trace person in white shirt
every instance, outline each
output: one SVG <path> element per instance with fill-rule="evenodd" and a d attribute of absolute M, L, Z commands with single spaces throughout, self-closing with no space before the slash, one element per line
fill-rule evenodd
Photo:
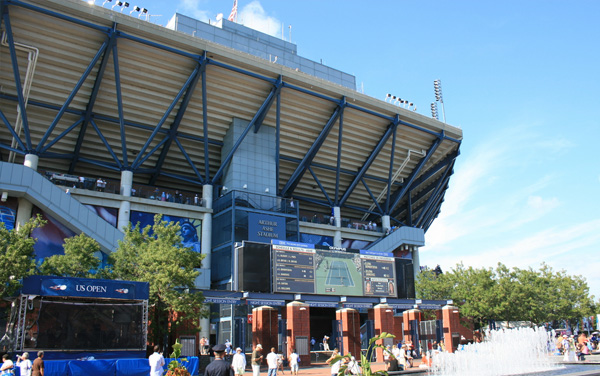
<path fill-rule="evenodd" d="M 272 346 L 271 351 L 267 356 L 266 359 L 268 367 L 268 376 L 276 376 L 277 374 L 278 361 L 278 357 L 276 353 L 275 352 L 275 348 L 273 347 Z"/>
<path fill-rule="evenodd" d="M 236 352 L 233 356 L 231 366 L 233 369 L 236 376 L 240 375 L 240 376 L 244 374 L 247 362 L 246 361 L 246 356 L 243 352 L 242 354 L 242 350 L 239 346 L 236 350 Z"/>
<path fill-rule="evenodd" d="M 32 363 L 30 359 L 29 360 L 29 356 L 28 352 L 24 352 L 22 355 L 17 357 L 17 361 L 16 365 L 20 368 L 20 375 L 23 376 L 31 376 L 32 370 Z"/>
<path fill-rule="evenodd" d="M 296 349 L 294 349 L 292 353 L 291 353 L 289 357 L 289 361 L 291 373 L 294 376 L 298 374 L 299 364 L 299 355 L 296 351 Z"/>
<path fill-rule="evenodd" d="M 154 353 L 149 357 L 150 373 L 151 376 L 162 376 L 164 372 L 163 367 L 165 365 L 165 361 L 163 355 L 159 351 L 159 346 L 155 344 L 154 349 Z"/>

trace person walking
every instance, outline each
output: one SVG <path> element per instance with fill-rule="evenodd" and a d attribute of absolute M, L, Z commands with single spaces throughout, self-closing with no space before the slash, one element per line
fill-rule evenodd
<path fill-rule="evenodd" d="M 290 355 L 288 360 L 289 360 L 290 369 L 292 376 L 296 376 L 298 373 L 299 366 L 299 362 L 300 360 L 299 355 L 296 351 L 296 349 L 294 349 Z"/>
<path fill-rule="evenodd" d="M 234 376 L 234 372 L 230 364 L 224 360 L 226 348 L 226 346 L 222 344 L 217 344 L 212 349 L 214 353 L 215 359 L 205 368 L 204 376 Z"/>
<path fill-rule="evenodd" d="M 32 370 L 32 376 L 44 376 L 44 363 L 43 359 L 44 355 L 44 351 L 38 351 L 37 356 L 33 363 Z"/>
<path fill-rule="evenodd" d="M 271 347 L 271 352 L 267 355 L 266 359 L 268 367 L 268 376 L 276 376 L 277 374 L 278 361 L 278 357 L 275 351 L 275 347 Z"/>
<path fill-rule="evenodd" d="M 244 375 L 246 366 L 247 364 L 246 360 L 246 356 L 242 351 L 241 347 L 237 347 L 235 353 L 233 356 L 232 363 L 231 365 L 233 369 L 236 376 L 240 376 Z"/>
<path fill-rule="evenodd" d="M 165 364 L 164 358 L 161 352 L 159 352 L 160 348 L 157 344 L 154 347 L 154 353 L 150 355 L 149 359 L 150 371 L 150 376 L 162 376 L 164 372 L 163 368 Z"/>
<path fill-rule="evenodd" d="M 254 351 L 252 352 L 251 359 L 251 364 L 253 372 L 253 376 L 259 376 L 260 374 L 260 367 L 263 357 L 261 353 L 262 349 L 262 345 L 261 344 L 257 344 Z"/>

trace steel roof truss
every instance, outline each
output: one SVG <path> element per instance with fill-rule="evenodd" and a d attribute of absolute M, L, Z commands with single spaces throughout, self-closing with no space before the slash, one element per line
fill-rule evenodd
<path fill-rule="evenodd" d="M 212 179 L 214 181 L 218 181 L 221 177 L 225 168 L 226 168 L 234 154 L 237 150 L 250 130 L 255 124 L 260 115 L 268 105 L 277 92 L 276 87 L 273 87 L 268 95 L 252 119 L 233 146 L 224 160 L 223 160 L 219 169 Z"/>
<path fill-rule="evenodd" d="M 26 150 L 25 146 L 16 132 L 4 114 L 0 108 L 0 118 L 5 125 L 13 136 L 13 137 L 19 145 L 19 147 L 22 149 L 20 150 L 10 148 L 10 150 L 12 150 L 18 153 L 22 153 Z"/>
<path fill-rule="evenodd" d="M 10 21 L 8 9 L 6 8 L 3 17 L 9 48 L 15 83 L 18 101 L 18 106 L 20 114 L 28 152 L 32 150 L 32 145 L 27 116 L 24 95 L 19 70 L 11 24 Z"/>
<path fill-rule="evenodd" d="M 306 154 L 282 190 L 281 195 L 283 197 L 290 197 L 296 187 L 304 174 L 312 162 L 317 153 L 320 149 L 324 142 L 346 105 L 345 99 L 343 99 L 341 103 L 336 107 L 330 118 L 307 152 Z"/>
<path fill-rule="evenodd" d="M 185 158 L 188 162 L 190 166 L 199 180 L 201 184 L 203 184 L 204 180 L 202 176 L 191 159 L 181 143 L 176 137 L 174 140 L 177 145 Z M 158 171 L 154 173 L 156 174 L 154 175 L 158 175 L 159 171 Z M 159 169 L 157 166 L 157 170 Z"/>
<path fill-rule="evenodd" d="M 425 214 L 430 208 L 433 202 L 437 201 L 438 196 L 440 195 L 440 191 L 443 183 L 446 179 L 450 170 L 451 170 L 453 165 L 449 164 L 435 186 L 434 192 L 432 193 L 426 203 L 424 208 L 421 213 L 416 222 L 417 226 L 422 223 L 423 218 Z"/>
<path fill-rule="evenodd" d="M 73 173 L 75 166 L 79 159 L 80 151 L 88 125 L 93 113 L 93 109 L 99 90 L 109 58 L 110 54 L 116 42 L 116 34 L 114 31 L 116 24 L 113 25 L 113 30 L 109 35 L 107 39 L 108 41 L 108 47 L 101 61 L 98 73 L 97 72 L 96 79 L 86 109 L 84 116 L 84 120 L 80 130 L 78 136 L 74 150 L 74 157 L 69 168 L 69 173 Z M 118 66 L 115 62 L 115 76 L 118 68 Z M 117 81 L 117 89 L 120 89 L 119 81 Z M 121 107 L 121 103 L 119 100 L 119 104 Z"/>
<path fill-rule="evenodd" d="M 326 191 L 324 187 L 319 180 L 314 172 L 310 166 L 309 165 L 308 170 L 311 174 L 319 187 L 325 198 L 326 198 L 329 205 L 332 206 L 333 204 L 332 200 L 331 200 Z"/>
<path fill-rule="evenodd" d="M 91 118 L 90 122 L 98 135 L 105 146 L 108 152 L 110 153 L 117 165 L 120 169 L 123 167 L 121 163 L 111 147 L 94 120 L 92 119 Z"/>
<path fill-rule="evenodd" d="M 396 128 L 398 124 L 398 119 L 396 119 L 391 123 L 389 124 L 386 130 L 369 156 L 363 164 L 354 179 L 348 187 L 345 193 L 340 201 L 340 206 L 343 206 L 350 196 L 358 184 L 378 155 L 383 148 L 389 138 L 393 133 L 394 128 Z"/>
<path fill-rule="evenodd" d="M 377 200 L 368 186 L 364 178 L 361 178 L 360 180 L 364 186 L 371 198 L 376 206 L 378 210 L 380 215 L 384 213 L 383 212 Z"/>
<path fill-rule="evenodd" d="M 205 70 L 206 60 L 202 59 L 198 64 L 193 73 L 193 78 L 184 96 L 173 122 L 170 127 L 168 134 L 169 135 L 156 163 L 155 167 L 156 171 L 149 180 L 149 185 L 154 185 L 159 174 L 168 152 L 169 151 L 173 140 L 176 140 L 178 128 L 188 107 L 190 101 L 197 85 L 199 78 L 202 76 L 201 71 Z M 199 176 L 198 172 L 189 158 L 189 157 L 180 144 L 179 145 L 181 150 L 195 172 Z"/>
<path fill-rule="evenodd" d="M 86 69 L 65 101 L 61 107 L 55 118 L 52 123 L 48 128 L 39 143 L 36 149 L 39 152 L 43 147 L 45 143 L 64 114 L 89 75 L 98 61 L 104 54 L 109 44 L 109 38 L 103 42 L 103 43 Z"/>
<path fill-rule="evenodd" d="M 70 126 L 66 129 L 60 134 L 56 137 L 43 148 L 40 150 L 40 154 L 43 154 L 57 142 L 61 139 L 66 135 L 71 132 L 74 128 L 83 123 L 83 117 L 81 117 Z"/>
<path fill-rule="evenodd" d="M 272 90 L 275 90 L 275 96 L 272 96 L 269 102 L 266 107 L 262 110 L 255 123 L 255 126 L 254 133 L 258 133 L 259 130 L 271 107 L 274 100 L 279 98 L 281 89 L 283 85 L 282 82 L 282 78 L 281 74 L 278 78 L 278 79 L 276 84 Z"/>
<path fill-rule="evenodd" d="M 426 156 L 419 162 L 415 168 L 411 173 L 402 188 L 393 195 L 396 196 L 392 205 L 390 208 L 390 212 L 393 211 L 403 197 L 409 189 L 412 183 L 421 171 L 426 163 L 431 157 L 442 142 L 443 136 L 437 137 L 429 149 Z"/>
<path fill-rule="evenodd" d="M 142 163 L 156 150 L 156 148 L 152 149 L 148 156 L 142 157 L 151 143 L 159 132 L 162 126 L 173 110 L 176 105 L 194 80 L 197 80 L 197 76 L 199 69 L 198 65 L 190 75 L 178 93 L 170 104 L 158 123 L 155 127 L 152 133 L 149 137 L 132 164 L 133 169 L 139 168 Z M 171 137 L 171 135 L 167 135 L 167 139 Z M 163 140 L 163 142 L 167 140 Z"/>
<path fill-rule="evenodd" d="M 202 103 L 202 117 L 203 131 L 204 157 L 204 161 L 205 177 L 207 181 L 209 180 L 210 170 L 209 156 L 209 152 L 208 125 L 208 106 L 206 74 L 206 68 L 201 69 L 201 81 Z M 205 51 L 202 58 L 206 61 L 208 61 L 206 55 L 206 51 Z"/>
<path fill-rule="evenodd" d="M 338 139 L 338 148 L 337 152 L 336 171 L 335 195 L 334 200 L 335 198 L 335 206 L 339 205 L 339 187 L 340 183 L 341 161 L 342 144 L 343 126 L 343 118 L 344 112 L 342 111 L 339 116 Z"/>
<path fill-rule="evenodd" d="M 388 175 L 388 180 L 386 192 L 385 209 L 384 213 L 389 214 L 389 210 L 390 198 L 392 188 L 393 180 L 392 182 L 394 164 L 395 152 L 396 147 L 397 127 L 393 127 L 392 144 L 390 156 L 389 168 Z M 399 120 L 399 117 L 400 116 L 396 115 L 396 124 Z M 377 204 L 377 200 L 373 201 Z"/>

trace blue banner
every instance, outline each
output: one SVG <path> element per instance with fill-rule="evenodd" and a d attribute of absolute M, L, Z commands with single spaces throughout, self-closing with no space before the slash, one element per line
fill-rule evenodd
<path fill-rule="evenodd" d="M 362 255 L 366 255 L 384 257 L 392 257 L 393 259 L 394 255 L 391 253 L 374 251 L 370 250 L 360 250 L 360 254 Z"/>
<path fill-rule="evenodd" d="M 204 302 L 206 303 L 225 304 L 240 304 L 240 299 L 230 298 L 207 297 L 206 297 L 205 298 Z"/>
<path fill-rule="evenodd" d="M 76 297 L 106 298 L 133 300 L 147 300 L 149 297 L 149 284 L 146 282 L 140 282 L 113 280 L 76 278 L 45 276 L 32 276 L 25 279 L 23 283 L 22 294 L 27 295 Z"/>
<path fill-rule="evenodd" d="M 275 240 L 271 240 L 272 245 L 277 245 L 291 247 L 303 248 L 314 249 L 314 244 L 302 243 L 298 242 L 286 241 Z"/>

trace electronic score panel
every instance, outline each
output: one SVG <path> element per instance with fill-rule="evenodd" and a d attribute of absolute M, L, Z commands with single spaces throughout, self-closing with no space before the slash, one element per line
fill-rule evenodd
<path fill-rule="evenodd" d="M 392 254 L 363 250 L 314 249 L 314 245 L 281 241 L 272 241 L 273 292 L 329 294 L 331 295 L 397 297 L 396 284 L 395 260 Z"/>
<path fill-rule="evenodd" d="M 278 245 L 273 244 L 272 249 L 274 281 L 273 292 L 311 293 L 315 293 L 315 249 Z"/>

